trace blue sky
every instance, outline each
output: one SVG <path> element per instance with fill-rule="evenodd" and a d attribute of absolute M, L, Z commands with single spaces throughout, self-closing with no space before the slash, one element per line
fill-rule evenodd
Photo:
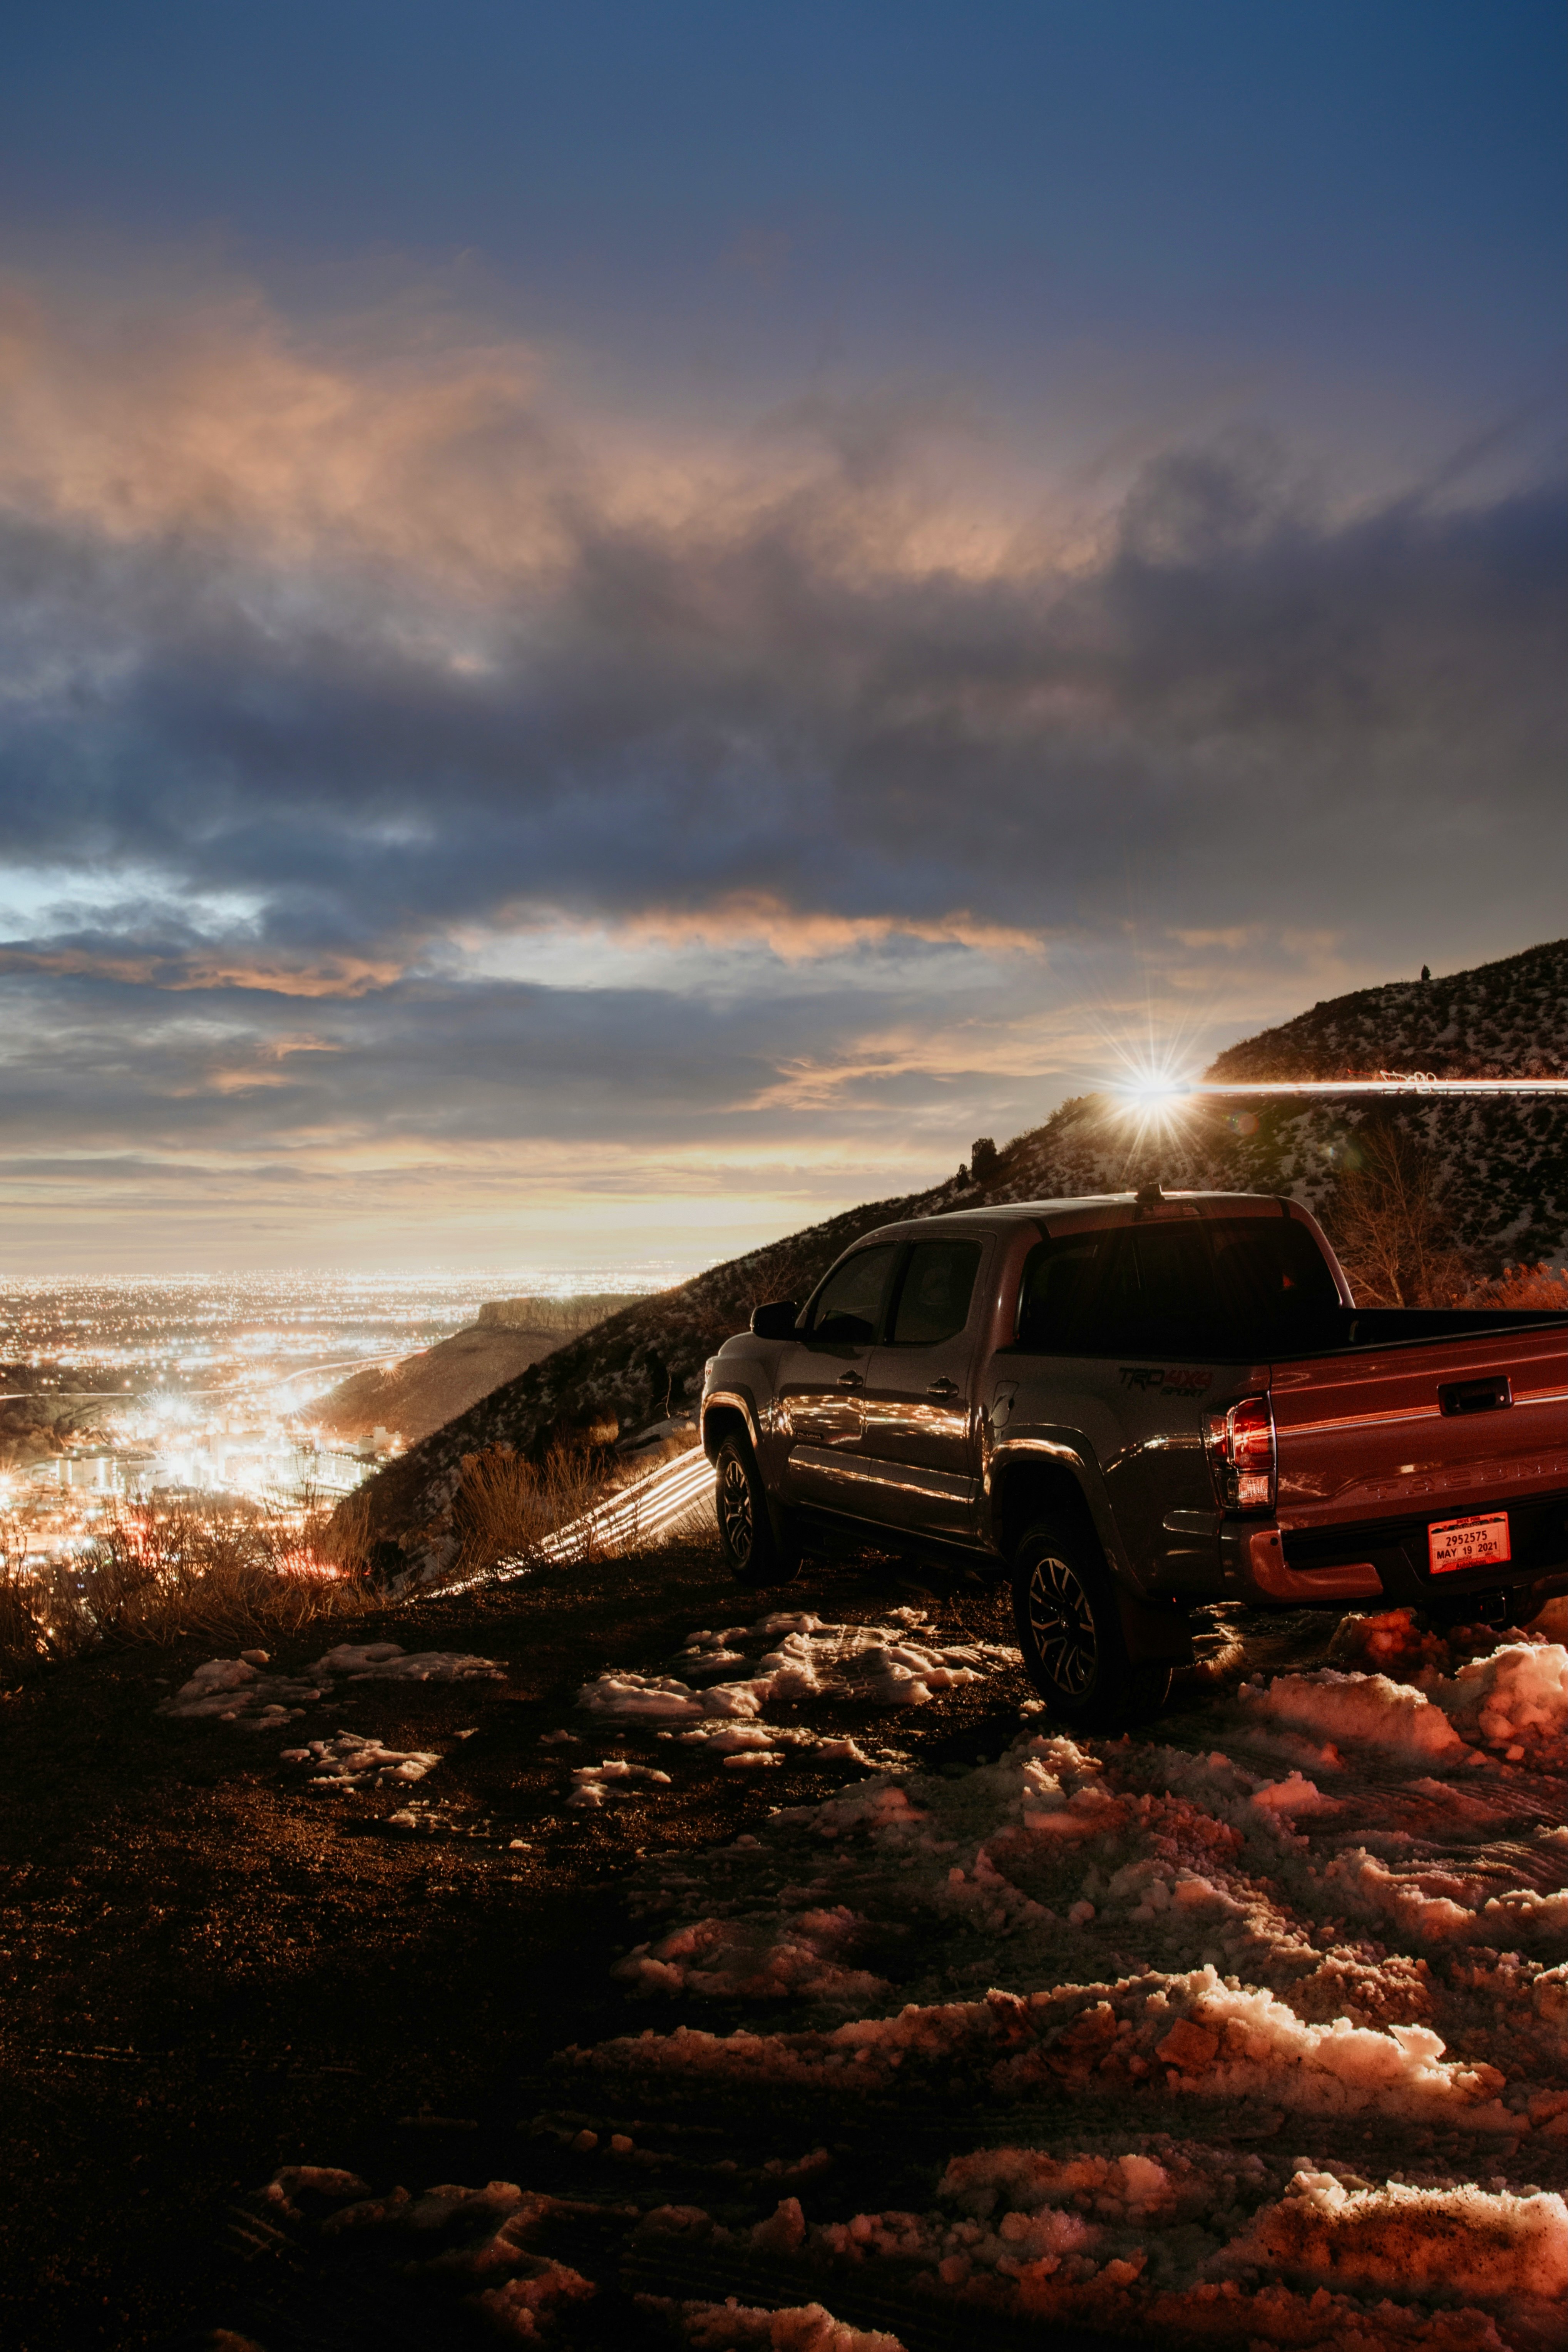
<path fill-rule="evenodd" d="M 1150 1034 L 1193 1057 L 1340 989 L 1504 953 L 1562 929 L 1563 18 L 1545 6 L 1152 5 L 730 6 L 65 5 L 9 27 L 0 83 L 0 981 L 11 1000 L 1 1187 L 15 1269 L 711 1255 L 952 1167 L 977 1132 L 1016 1132 Z"/>

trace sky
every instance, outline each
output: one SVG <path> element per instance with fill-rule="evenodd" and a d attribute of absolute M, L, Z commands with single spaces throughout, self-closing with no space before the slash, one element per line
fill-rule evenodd
<path fill-rule="evenodd" d="M 0 78 L 0 1276 L 284 1266 L 704 1265 L 860 1201 L 923 1186 L 1142 1055 L 1196 1069 L 1219 1047 L 1348 989 L 1503 956 L 1564 929 L 1563 14 L 1535 0 L 994 0 L 702 5 L 395 0 L 59 0 L 7 20 Z"/>

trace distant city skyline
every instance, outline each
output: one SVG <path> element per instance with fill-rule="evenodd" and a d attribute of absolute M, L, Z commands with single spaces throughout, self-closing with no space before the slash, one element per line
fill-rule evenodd
<path fill-rule="evenodd" d="M 262 1266 L 699 1265 L 868 1198 L 918 1188 L 1147 1049 L 1200 1066 L 1223 1046 L 1343 991 L 1502 957 L 1563 930 L 1563 14 L 1542 5 L 1117 0 L 748 7 L 281 0 L 267 11 L 67 0 L 10 29 L 0 95 L 0 1279 Z"/>

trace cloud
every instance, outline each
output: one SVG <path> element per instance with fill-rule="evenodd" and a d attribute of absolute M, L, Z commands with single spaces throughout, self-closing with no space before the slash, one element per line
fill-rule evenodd
<path fill-rule="evenodd" d="M 0 973 L 41 1025 L 18 1061 L 32 1148 L 113 1154 L 129 1138 L 302 1172 L 558 1146 L 754 1158 L 789 1127 L 803 1167 L 853 1136 L 866 1163 L 956 1157 L 948 1126 L 1024 1124 L 1070 1082 L 1094 1041 L 1178 1003 L 1189 1034 L 1240 1030 L 1410 961 L 1462 962 L 1546 935 L 1560 923 L 1563 495 L 1553 481 L 1466 505 L 1451 479 L 1338 500 L 1258 430 L 1165 449 L 1098 505 L 1042 474 L 947 393 L 795 404 L 742 433 L 594 410 L 565 357 L 422 319 L 309 331 L 232 284 L 56 301 L 14 282 L 0 307 L 0 824 L 16 875 Z"/>
<path fill-rule="evenodd" d="M 566 416 L 538 358 L 517 348 L 366 358 L 308 352 L 254 298 L 178 324 L 123 319 L 94 334 L 12 299 L 0 467 L 12 642 L 7 818 L 22 856 L 142 859 L 199 886 L 258 893 L 268 942 L 400 943 L 511 904 L 722 930 L 749 907 L 792 924 L 979 925 L 1029 934 L 1104 913 L 1129 839 L 1180 872 L 1188 928 L 1205 928 L 1231 884 L 1279 890 L 1258 850 L 1259 804 L 1275 841 L 1298 846 L 1348 818 L 1408 861 L 1413 790 L 1440 827 L 1546 806 L 1559 719 L 1550 655 L 1562 617 L 1560 498 L 1543 489 L 1471 512 L 1403 494 L 1344 517 L 1309 499 L 1263 440 L 1167 454 L 1099 522 L 1094 560 L 1064 561 L 1045 485 L 1017 482 L 1015 523 L 963 511 L 932 480 L 930 418 L 898 402 L 810 415 L 705 456 Z M 1293 887 L 1342 897 L 1346 878 L 1325 841 Z"/>
<path fill-rule="evenodd" d="M 761 943 L 786 963 L 844 953 L 862 946 L 905 940 L 929 945 L 957 945 L 994 955 L 1040 955 L 1045 944 L 1038 933 L 1024 928 L 984 921 L 963 908 L 939 919 L 888 915 L 850 918 L 791 908 L 771 892 L 738 892 L 700 909 L 654 909 L 627 918 L 621 928 L 627 938 L 672 946 L 692 944 L 717 946 Z"/>
<path fill-rule="evenodd" d="M 0 974 L 30 972 L 112 981 L 174 991 L 232 988 L 294 997 L 355 996 L 391 983 L 402 974 L 402 962 L 330 955 L 315 957 L 307 967 L 292 968 L 274 958 L 186 952 L 64 944 L 38 950 L 0 945 Z"/>

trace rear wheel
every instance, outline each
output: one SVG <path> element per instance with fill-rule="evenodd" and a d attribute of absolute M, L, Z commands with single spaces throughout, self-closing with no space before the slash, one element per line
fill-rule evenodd
<path fill-rule="evenodd" d="M 781 1545 L 773 1532 L 759 1473 L 748 1443 L 737 1434 L 722 1440 L 716 1457 L 715 1502 L 721 1553 L 737 1581 L 754 1587 L 789 1582 L 799 1570 L 799 1555 Z"/>
<path fill-rule="evenodd" d="M 1074 1727 L 1094 1732 L 1145 1720 L 1157 1714 L 1170 1691 L 1170 1665 L 1131 1663 L 1112 1585 L 1092 1538 L 1084 1530 L 1062 1523 L 1041 1522 L 1026 1532 L 1014 1559 L 1013 1591 L 1015 1623 L 1026 1675 L 1052 1715 Z"/>

